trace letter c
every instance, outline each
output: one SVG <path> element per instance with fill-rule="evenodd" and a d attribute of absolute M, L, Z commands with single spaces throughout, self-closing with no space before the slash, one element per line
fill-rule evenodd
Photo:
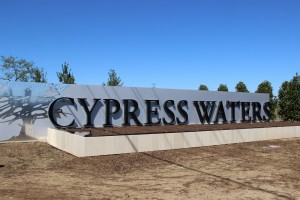
<path fill-rule="evenodd" d="M 65 126 L 58 124 L 56 120 L 55 119 L 54 114 L 53 110 L 54 112 L 54 107 L 57 102 L 62 100 L 66 100 L 70 101 L 73 106 L 75 103 L 73 98 L 65 97 L 61 97 L 63 98 L 59 98 L 55 100 L 51 103 L 49 107 L 48 114 L 50 120 L 55 127 L 61 128 L 73 126 L 75 122 L 75 119 L 73 119 L 71 123 Z"/>

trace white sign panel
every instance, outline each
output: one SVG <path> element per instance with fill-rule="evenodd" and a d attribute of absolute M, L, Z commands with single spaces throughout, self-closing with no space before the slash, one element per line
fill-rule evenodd
<path fill-rule="evenodd" d="M 228 123 L 253 122 L 266 121 L 270 120 L 269 94 L 247 93 L 215 92 L 192 90 L 184 90 L 130 87 L 116 87 L 84 85 L 73 85 L 42 83 L 2 82 L 0 85 L 0 140 L 21 139 L 27 136 L 37 138 L 45 138 L 47 135 L 47 127 L 63 128 L 72 127 L 92 127 L 115 126 L 143 126 L 166 125 Z"/>

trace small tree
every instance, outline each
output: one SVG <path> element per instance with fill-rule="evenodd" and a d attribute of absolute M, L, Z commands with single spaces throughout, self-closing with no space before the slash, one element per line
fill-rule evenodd
<path fill-rule="evenodd" d="M 236 90 L 236 92 L 244 92 L 248 93 L 249 92 L 245 84 L 245 82 L 244 84 L 241 80 L 240 82 L 238 82 L 235 88 Z"/>
<path fill-rule="evenodd" d="M 47 82 L 46 75 L 48 73 L 45 73 L 43 68 L 39 69 L 40 68 L 34 68 L 33 71 L 33 75 L 32 79 L 34 83 L 35 82 L 46 83 Z"/>
<path fill-rule="evenodd" d="M 276 118 L 275 114 L 275 110 L 277 106 L 276 100 L 273 94 L 273 88 L 271 82 L 267 81 L 263 81 L 265 82 L 260 83 L 258 86 L 257 90 L 254 92 L 259 93 L 268 93 L 269 95 L 270 107 L 271 119 L 275 119 Z"/>
<path fill-rule="evenodd" d="M 205 85 L 201 84 L 198 89 L 198 90 L 207 91 L 208 91 L 208 87 Z"/>
<path fill-rule="evenodd" d="M 109 77 L 106 85 L 109 86 L 122 86 L 123 84 L 120 77 L 118 77 L 115 71 L 116 70 L 110 69 L 110 72 L 109 70 L 108 75 Z M 103 85 L 105 85 L 104 83 Z"/>
<path fill-rule="evenodd" d="M 218 91 L 224 91 L 228 92 L 228 88 L 226 84 L 220 84 L 218 88 Z"/>
<path fill-rule="evenodd" d="M 63 65 L 62 63 L 62 72 L 57 72 L 57 74 L 58 78 L 61 83 L 70 84 L 75 84 L 75 78 L 73 74 L 71 72 L 71 68 L 69 71 L 69 64 L 65 62 L 64 63 Z"/>
<path fill-rule="evenodd" d="M 24 59 L 20 59 L 13 57 L 12 56 L 8 57 L 1 56 L 2 65 L 1 66 L 1 70 L 2 74 L 0 78 L 0 79 L 10 81 L 32 82 L 46 82 L 46 74 L 43 70 L 43 69 L 38 68 L 33 62 L 29 62 Z"/>
<path fill-rule="evenodd" d="M 279 114 L 283 120 L 298 121 L 300 121 L 300 83 L 298 74 L 296 74 L 291 81 L 287 81 L 283 82 L 280 88 L 278 93 L 279 97 Z"/>
<path fill-rule="evenodd" d="M 278 113 L 283 120 L 287 120 L 288 116 L 287 118 L 286 116 L 289 111 L 289 105 L 288 107 L 289 102 L 286 93 L 287 95 L 287 91 L 289 83 L 288 81 L 284 81 L 281 85 L 281 86 L 278 92 L 278 105 L 279 109 Z"/>

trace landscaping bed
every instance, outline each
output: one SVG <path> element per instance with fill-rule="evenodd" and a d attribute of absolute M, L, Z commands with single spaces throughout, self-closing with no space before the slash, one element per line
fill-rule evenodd
<path fill-rule="evenodd" d="M 146 134 L 164 133 L 187 132 L 207 131 L 220 130 L 241 129 L 258 128 L 275 127 L 296 126 L 300 126 L 300 122 L 281 121 L 279 122 L 270 122 L 248 123 L 243 123 L 221 124 L 209 124 L 201 125 L 197 124 L 189 125 L 177 125 L 155 126 L 135 126 L 113 127 L 87 128 L 69 128 L 65 130 L 72 133 L 79 132 L 90 132 L 90 136 L 95 137 L 101 136 L 118 135 Z"/>

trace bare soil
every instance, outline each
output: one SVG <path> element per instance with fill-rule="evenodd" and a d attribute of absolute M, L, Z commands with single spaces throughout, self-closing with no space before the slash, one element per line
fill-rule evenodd
<path fill-rule="evenodd" d="M 69 128 L 65 130 L 72 133 L 77 132 L 90 132 L 90 136 L 97 137 L 99 136 L 118 135 L 146 134 L 164 133 L 185 132 L 205 131 L 218 130 L 240 129 L 253 128 L 277 127 L 290 126 L 300 126 L 300 122 L 282 121 L 278 122 L 272 122 L 250 123 L 242 123 L 220 124 L 207 124 L 201 125 L 197 124 L 191 125 L 178 125 L 156 126 L 133 126 L 115 127 L 93 128 Z"/>
<path fill-rule="evenodd" d="M 152 152 L 80 158 L 71 155 L 57 149 L 43 142 L 13 142 L 0 144 L 0 199 L 109 199 L 300 199 L 300 138 L 276 140 L 236 144 Z"/>

